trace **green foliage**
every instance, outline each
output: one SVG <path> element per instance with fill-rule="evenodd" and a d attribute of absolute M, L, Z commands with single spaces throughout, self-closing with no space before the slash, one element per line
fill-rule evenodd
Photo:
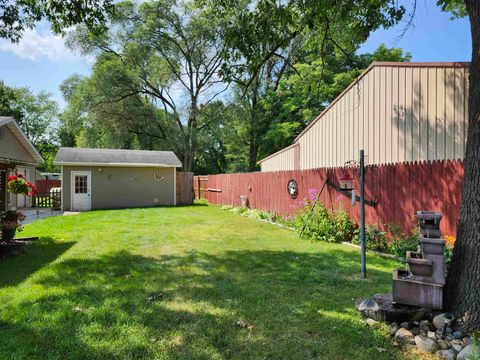
<path fill-rule="evenodd" d="M 318 240 L 330 242 L 334 242 L 351 241 L 353 235 L 356 227 L 354 223 L 350 219 L 348 215 L 344 209 L 329 210 L 322 204 L 318 201 L 314 207 L 313 202 L 307 201 L 304 207 L 291 221 L 294 227 L 299 231 L 303 230 L 302 236 Z"/>
<path fill-rule="evenodd" d="M 366 249 L 381 252 L 388 252 L 389 249 L 387 236 L 386 232 L 376 229 L 374 225 L 367 225 L 365 231 Z M 360 245 L 361 243 L 360 229 L 356 229 L 355 235 L 352 239 L 352 243 L 355 244 Z"/>
<path fill-rule="evenodd" d="M 392 236 L 389 248 L 389 252 L 395 255 L 399 258 L 405 258 L 407 251 L 417 251 L 418 244 L 420 245 L 419 241 L 418 232 L 418 228 L 415 226 L 409 234 L 402 233 L 399 227 L 391 224 L 387 225 L 387 227 Z"/>
<path fill-rule="evenodd" d="M 468 16 L 468 13 L 465 4 L 466 3 L 462 0 L 437 0 L 437 4 L 442 10 L 442 11 L 451 13 L 453 18 L 462 18 Z"/>
<path fill-rule="evenodd" d="M 47 20 L 50 24 L 53 31 L 58 34 L 75 25 L 81 23 L 85 24 L 92 32 L 99 33 L 105 30 L 105 12 L 112 10 L 112 0 L 82 1 L 77 0 L 73 1 L 57 0 L 24 0 L 20 1 L 0 1 L 0 37 L 9 39 L 14 42 L 18 42 L 26 28 L 33 28 L 35 24 L 43 19 Z"/>
<path fill-rule="evenodd" d="M 74 141 L 80 145 L 95 145 L 101 147 L 113 147 L 173 150 L 182 159 L 184 170 L 191 171 L 200 141 L 205 142 L 209 137 L 200 138 L 207 129 L 215 127 L 221 110 L 212 117 L 202 114 L 226 87 L 220 78 L 221 56 L 224 44 L 222 40 L 225 20 L 212 13 L 195 7 L 191 0 L 179 4 L 172 0 L 155 0 L 139 4 L 128 1 L 118 2 L 108 21 L 109 32 L 98 35 L 81 26 L 69 36 L 68 45 L 96 57 L 92 75 L 86 79 L 71 79 L 72 85 L 67 84 L 63 87 L 69 106 L 65 115 L 65 123 L 80 123 L 81 134 L 68 129 L 63 134 L 65 140 L 71 141 L 69 134 L 77 134 Z M 225 169 L 221 159 L 217 163 L 218 171 Z M 210 171 L 203 160 L 203 166 Z M 91 126 L 81 126 L 85 122 Z"/>
<path fill-rule="evenodd" d="M 56 171 L 57 169 L 53 164 L 53 159 L 58 148 L 57 139 L 56 128 L 58 120 L 58 106 L 56 102 L 51 99 L 51 94 L 43 91 L 35 93 L 26 87 L 15 88 L 6 86 L 3 82 L 0 82 L 0 116 L 12 116 L 16 121 L 27 137 L 39 151 L 45 161 L 38 169 L 41 171 Z"/>

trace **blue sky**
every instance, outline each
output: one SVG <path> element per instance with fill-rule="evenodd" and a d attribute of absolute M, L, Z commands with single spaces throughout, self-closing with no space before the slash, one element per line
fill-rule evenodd
<path fill-rule="evenodd" d="M 36 92 L 43 90 L 50 92 L 63 108 L 64 104 L 59 88 L 62 81 L 73 73 L 89 74 L 91 67 L 92 59 L 75 54 L 67 49 L 62 38 L 53 35 L 49 30 L 47 24 L 41 24 L 33 30 L 28 30 L 19 44 L 12 44 L 5 40 L 0 40 L 0 79 L 10 86 L 27 86 Z M 450 15 L 440 12 L 432 0 L 419 1 L 414 24 L 399 41 L 398 38 L 404 28 L 404 24 L 385 30 L 379 30 L 371 35 L 369 39 L 360 49 L 361 53 L 374 51 L 382 42 L 389 46 L 401 47 L 412 54 L 412 61 L 469 61 L 471 57 L 471 43 L 468 19 L 450 20 Z"/>

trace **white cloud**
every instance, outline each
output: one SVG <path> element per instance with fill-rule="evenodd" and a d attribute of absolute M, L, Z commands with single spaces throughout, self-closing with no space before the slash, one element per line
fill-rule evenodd
<path fill-rule="evenodd" d="M 28 59 L 34 61 L 38 61 L 46 58 L 50 60 L 59 62 L 66 61 L 83 61 L 90 62 L 93 60 L 89 57 L 81 56 L 76 54 L 66 47 L 64 40 L 62 37 L 55 35 L 50 31 L 41 34 L 35 29 L 27 29 L 24 33 L 18 44 L 16 44 L 4 39 L 0 40 L 0 51 L 11 52 L 24 59 Z"/>

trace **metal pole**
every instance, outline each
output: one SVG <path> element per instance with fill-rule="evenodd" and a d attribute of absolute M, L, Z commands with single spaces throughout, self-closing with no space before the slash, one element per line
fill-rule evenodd
<path fill-rule="evenodd" d="M 364 154 L 364 150 L 360 150 L 360 223 L 361 245 L 361 277 L 366 279 L 366 250 L 365 227 L 365 199 L 364 194 L 365 188 L 364 184 L 365 178 L 364 180 L 365 173 Z"/>

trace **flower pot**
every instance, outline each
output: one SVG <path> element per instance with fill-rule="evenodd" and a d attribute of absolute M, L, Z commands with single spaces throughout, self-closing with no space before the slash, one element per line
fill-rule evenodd
<path fill-rule="evenodd" d="M 7 242 L 9 242 L 13 240 L 15 236 L 16 230 L 15 228 L 10 228 L 2 227 L 2 241 Z"/>

